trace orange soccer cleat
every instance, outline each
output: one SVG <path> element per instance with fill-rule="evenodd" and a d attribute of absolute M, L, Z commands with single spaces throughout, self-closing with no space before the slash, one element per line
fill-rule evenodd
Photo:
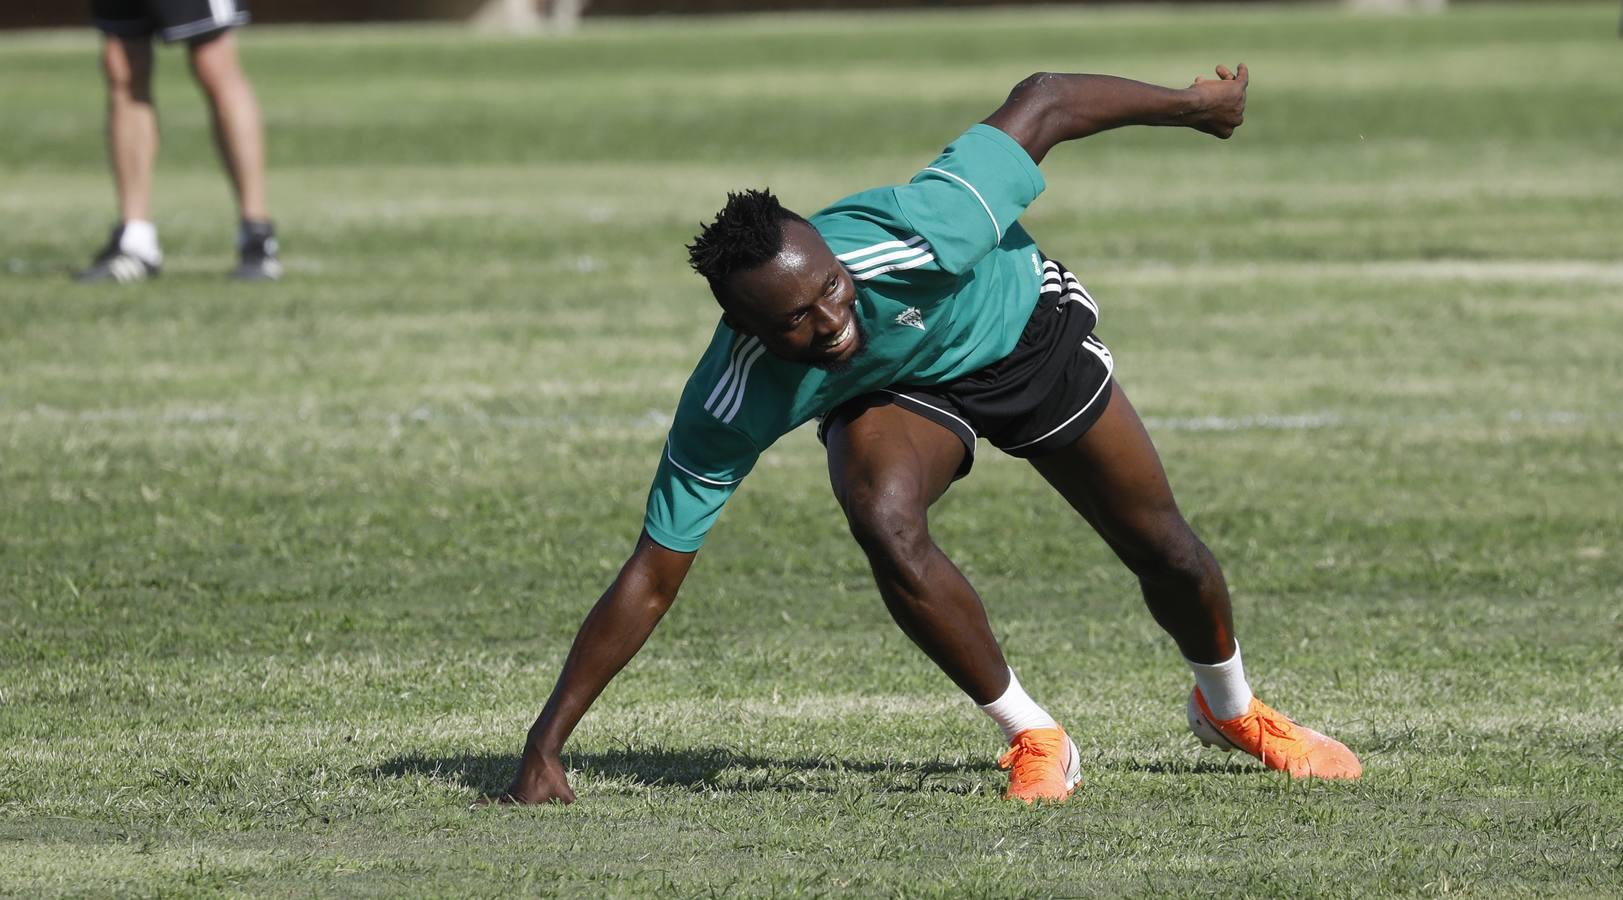
<path fill-rule="evenodd" d="M 1235 718 L 1221 721 L 1214 718 L 1197 686 L 1191 693 L 1187 707 L 1188 722 L 1191 730 L 1204 745 L 1216 747 L 1224 751 L 1239 749 L 1261 760 L 1268 768 L 1287 772 L 1294 778 L 1312 777 L 1334 779 L 1358 779 L 1362 772 L 1361 762 L 1346 746 L 1324 735 L 1302 726 L 1253 697 L 1247 712 Z"/>
<path fill-rule="evenodd" d="M 1010 748 L 999 760 L 999 767 L 1010 770 L 1010 784 L 1004 798 L 1021 800 L 1029 804 L 1039 800 L 1064 801 L 1081 781 L 1080 756 L 1075 744 L 1061 728 L 1030 728 L 1017 734 L 1011 743 Z"/>

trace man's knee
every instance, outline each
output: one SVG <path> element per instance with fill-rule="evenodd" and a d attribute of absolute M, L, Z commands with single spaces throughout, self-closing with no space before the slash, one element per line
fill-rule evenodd
<path fill-rule="evenodd" d="M 1137 539 L 1130 548 L 1124 548 L 1123 560 L 1135 574 L 1144 579 L 1198 584 L 1220 573 L 1215 558 L 1180 514 L 1174 511 L 1154 519 L 1138 530 Z"/>
<path fill-rule="evenodd" d="M 237 55 L 236 46 L 228 32 L 206 40 L 189 45 L 189 60 L 194 76 L 202 87 L 211 93 L 215 93 L 244 78 Z"/>
<path fill-rule="evenodd" d="M 926 505 L 916 493 L 896 485 L 867 483 L 842 490 L 839 498 L 853 536 L 879 571 L 881 567 L 903 577 L 921 572 L 931 545 L 927 525 Z"/>
<path fill-rule="evenodd" d="M 150 101 L 153 66 L 153 52 L 149 42 L 120 38 L 108 38 L 104 44 L 102 58 L 103 73 L 110 92 L 128 95 L 143 101 Z"/>

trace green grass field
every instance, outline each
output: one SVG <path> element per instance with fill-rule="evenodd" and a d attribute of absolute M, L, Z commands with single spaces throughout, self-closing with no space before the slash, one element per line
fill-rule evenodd
<path fill-rule="evenodd" d="M 162 56 L 158 215 L 169 266 L 157 283 L 120 289 L 70 284 L 111 223 L 93 34 L 0 35 L 0 895 L 1122 895 L 1623 895 L 1623 61 L 1616 3 L 1467 5 L 1438 18 L 1355 18 L 1331 8 L 1169 8 L 593 23 L 573 40 L 512 40 L 447 28 L 250 29 L 243 52 L 265 107 L 288 278 L 274 287 L 228 284 L 233 212 L 182 57 Z M 630 549 L 671 408 L 717 312 L 681 248 L 730 188 L 769 184 L 804 212 L 856 189 L 903 180 L 1032 70 L 1105 71 L 1172 84 L 1243 59 L 1254 71 L 1248 122 L 1232 143 L 1160 129 L 1114 133 L 1054 151 L 1028 226 L 1098 297 L 1121 380 L 1150 424 L 1185 510 L 1227 568 L 1251 679 L 1262 697 L 1355 747 L 1368 767 L 1358 784 L 1298 783 L 1197 746 L 1182 724 L 1187 672 L 1104 547 L 1026 465 L 988 451 L 933 515 L 938 540 L 976 582 L 1021 679 L 1073 731 L 1085 757 L 1085 791 L 1062 808 L 999 803 L 998 733 L 890 624 L 835 505 L 809 428 L 776 446 L 721 519 L 671 615 L 584 721 L 571 745 L 576 806 L 468 811 L 470 800 L 503 786 L 581 618 Z"/>

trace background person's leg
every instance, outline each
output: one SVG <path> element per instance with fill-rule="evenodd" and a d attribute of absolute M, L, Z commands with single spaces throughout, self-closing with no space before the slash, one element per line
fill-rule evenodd
<path fill-rule="evenodd" d="M 154 57 L 150 34 L 125 34 L 104 33 L 101 57 L 107 96 L 106 135 L 109 166 L 113 176 L 119 218 L 106 243 L 87 268 L 75 274 L 77 280 L 85 282 L 140 282 L 159 273 L 162 260 L 156 229 L 151 220 L 151 190 L 159 140 L 158 123 L 152 87 Z"/>
<path fill-rule="evenodd" d="M 1214 664 L 1230 658 L 1236 648 L 1228 588 L 1217 562 L 1180 513 L 1156 450 L 1126 394 L 1117 383 L 1103 415 L 1076 443 L 1055 453 L 1030 460 L 1034 467 L 1092 526 L 1138 578 L 1144 598 L 1155 620 L 1171 635 L 1188 661 Z"/>
<path fill-rule="evenodd" d="M 154 53 L 149 36 L 126 37 L 107 35 L 103 41 L 102 64 L 107 90 L 107 138 L 109 161 L 114 179 L 121 222 L 151 221 L 151 194 L 153 171 L 159 144 L 158 123 L 152 88 Z"/>
<path fill-rule="evenodd" d="M 262 222 L 268 219 L 265 183 L 265 155 L 261 113 L 252 87 L 241 67 L 235 37 L 231 32 L 225 31 L 189 45 L 190 60 L 193 72 L 208 102 L 216 145 L 232 184 L 241 219 L 246 222 Z"/>

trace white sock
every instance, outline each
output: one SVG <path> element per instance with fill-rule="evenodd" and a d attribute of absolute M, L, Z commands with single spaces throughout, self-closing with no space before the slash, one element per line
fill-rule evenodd
<path fill-rule="evenodd" d="M 123 223 L 119 249 L 126 253 L 156 265 L 161 263 L 162 257 L 155 226 L 152 222 L 143 220 L 128 220 Z"/>
<path fill-rule="evenodd" d="M 1010 681 L 1008 687 L 1000 697 L 990 703 L 977 706 L 997 723 L 1004 734 L 1006 740 L 1011 741 L 1020 732 L 1034 728 L 1059 728 L 1058 724 L 1045 710 L 1035 703 L 1023 689 L 1011 668 L 1009 672 Z"/>
<path fill-rule="evenodd" d="M 1185 659 L 1211 712 L 1218 720 L 1226 720 L 1238 717 L 1247 711 L 1253 695 L 1245 676 L 1239 646 L 1236 640 L 1234 652 L 1228 660 L 1214 664 L 1202 664 Z"/>

